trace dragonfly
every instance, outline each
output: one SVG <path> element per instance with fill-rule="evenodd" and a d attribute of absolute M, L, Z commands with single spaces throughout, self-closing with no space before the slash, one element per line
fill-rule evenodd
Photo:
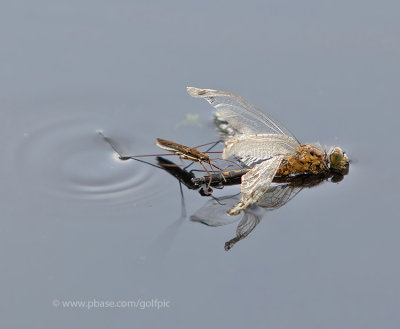
<path fill-rule="evenodd" d="M 227 171 L 220 172 L 205 176 L 199 177 L 192 177 L 190 178 L 192 186 L 197 188 L 206 184 L 211 178 L 211 182 L 210 186 L 215 187 L 220 187 L 240 184 L 242 176 L 248 173 L 252 169 L 248 168 L 248 169 L 235 170 Z M 346 172 L 336 173 L 331 171 L 327 173 L 315 174 L 306 174 L 291 176 L 283 176 L 275 175 L 272 183 L 287 183 L 295 181 L 299 178 L 300 179 L 305 179 L 312 175 L 316 179 L 321 178 L 330 179 L 330 181 L 335 183 L 339 182 L 343 179 Z"/>
<path fill-rule="evenodd" d="M 268 191 L 275 177 L 292 177 L 298 175 L 322 175 L 332 172 L 342 173 L 348 171 L 349 160 L 345 152 L 338 146 L 333 147 L 328 150 L 324 150 L 319 147 L 308 144 L 301 144 L 298 140 L 289 130 L 240 96 L 229 92 L 191 87 L 186 87 L 189 95 L 196 98 L 203 98 L 216 109 L 215 121 L 219 132 L 225 144 L 222 154 L 223 159 L 234 157 L 251 170 L 241 176 L 241 200 L 226 213 L 231 216 L 235 216 L 252 205 L 258 202 L 263 195 Z"/>

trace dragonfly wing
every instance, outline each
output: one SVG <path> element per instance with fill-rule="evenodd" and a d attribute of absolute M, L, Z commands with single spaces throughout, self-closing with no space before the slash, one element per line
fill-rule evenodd
<path fill-rule="evenodd" d="M 291 134 L 289 130 L 243 98 L 235 94 L 223 91 L 219 91 L 210 89 L 201 89 L 193 87 L 187 87 L 187 92 L 193 97 L 206 99 L 217 111 L 217 119 L 223 122 L 225 121 L 232 132 L 231 136 L 261 133 L 273 133 L 291 136 L 295 140 L 297 139 Z"/>
<path fill-rule="evenodd" d="M 264 193 L 265 194 L 270 186 L 275 175 L 283 159 L 283 156 L 276 156 L 257 165 L 251 170 L 246 174 L 242 176 L 241 189 L 241 194 L 242 194 L 240 202 L 238 203 L 228 211 L 228 215 L 232 216 L 237 215 L 242 211 L 251 205 L 257 203 Z"/>
<path fill-rule="evenodd" d="M 230 250 L 236 243 L 245 238 L 249 235 L 260 222 L 261 221 L 261 217 L 256 215 L 255 213 L 245 211 L 245 213 L 242 219 L 238 225 L 236 232 L 236 236 L 232 239 L 226 242 L 224 247 L 226 251 Z"/>
<path fill-rule="evenodd" d="M 250 135 L 230 138 L 225 141 L 225 147 L 222 156 L 224 160 L 232 156 L 234 156 L 248 166 L 251 166 L 255 163 L 276 156 L 282 156 L 291 154 L 295 152 L 298 145 L 296 141 L 292 137 L 279 134 L 259 134 L 255 135 Z"/>
<path fill-rule="evenodd" d="M 211 199 L 204 205 L 199 209 L 190 217 L 191 221 L 198 222 L 210 226 L 215 227 L 224 225 L 231 224 L 238 221 L 241 217 L 233 217 L 227 215 L 227 211 L 232 207 L 238 202 L 240 198 L 236 195 L 234 196 L 228 196 L 222 197 L 218 199 L 220 203 L 213 199 Z"/>
<path fill-rule="evenodd" d="M 266 193 L 261 197 L 257 203 L 257 206 L 273 210 L 273 209 L 277 209 L 283 206 L 299 193 L 302 189 L 302 187 L 296 187 L 290 184 L 280 184 L 278 185 L 270 186 Z"/>
<path fill-rule="evenodd" d="M 235 129 L 223 118 L 217 113 L 215 113 L 214 120 L 215 125 L 220 136 L 222 140 L 225 140 L 231 137 L 237 137 L 241 135 L 242 135 L 239 131 Z"/>

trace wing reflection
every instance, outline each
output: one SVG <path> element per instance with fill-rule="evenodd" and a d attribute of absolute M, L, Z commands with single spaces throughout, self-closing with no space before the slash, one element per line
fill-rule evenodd
<path fill-rule="evenodd" d="M 191 217 L 191 221 L 199 222 L 211 226 L 218 226 L 230 224 L 239 221 L 236 231 L 236 236 L 225 243 L 225 250 L 228 251 L 238 242 L 248 236 L 260 222 L 266 210 L 274 210 L 280 208 L 288 202 L 302 190 L 302 188 L 288 183 L 282 184 L 271 186 L 261 198 L 256 205 L 253 205 L 244 210 L 242 215 L 232 217 L 232 216 L 227 215 L 227 210 L 229 209 L 240 200 L 240 196 L 238 195 L 224 197 L 219 199 L 224 204 L 222 205 L 213 200 L 208 201 L 205 205 L 195 212 Z"/>
<path fill-rule="evenodd" d="M 260 222 L 266 211 L 270 211 L 278 209 L 285 205 L 296 196 L 299 192 L 305 188 L 311 188 L 321 184 L 326 181 L 337 182 L 341 181 L 344 176 L 340 174 L 328 173 L 330 174 L 312 175 L 302 175 L 289 179 L 285 178 L 281 180 L 275 179 L 273 184 L 269 188 L 261 197 L 256 204 L 251 205 L 245 209 L 237 216 L 229 216 L 226 212 L 240 201 L 240 194 L 230 195 L 212 199 L 208 201 L 189 218 L 193 221 L 197 222 L 213 227 L 231 224 L 238 222 L 236 232 L 236 236 L 225 243 L 225 251 L 230 250 L 235 244 L 248 236 Z M 162 158 L 158 158 L 158 163 L 167 171 L 190 189 L 198 189 L 201 187 L 193 183 L 193 176 L 188 174 L 185 170 L 171 165 L 172 163 L 168 161 L 168 166 L 163 166 Z"/>

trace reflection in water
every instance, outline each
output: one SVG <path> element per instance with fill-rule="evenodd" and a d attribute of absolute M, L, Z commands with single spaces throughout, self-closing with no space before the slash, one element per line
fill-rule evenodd
<path fill-rule="evenodd" d="M 238 242 L 248 236 L 261 220 L 264 214 L 264 210 L 274 210 L 278 209 L 286 204 L 296 196 L 302 189 L 314 187 L 329 179 L 333 182 L 337 182 L 342 180 L 343 176 L 337 176 L 330 175 L 329 177 L 320 175 L 322 176 L 315 176 L 299 177 L 291 182 L 272 185 L 256 204 L 244 210 L 243 215 L 234 217 L 226 215 L 227 210 L 240 200 L 240 196 L 236 195 L 232 196 L 227 196 L 220 199 L 224 204 L 222 205 L 214 200 L 208 202 L 191 216 L 191 220 L 205 224 L 209 226 L 218 226 L 225 225 L 230 223 L 229 219 L 233 218 L 240 221 L 237 227 L 236 236 L 225 243 L 225 250 L 229 250 Z"/>
<path fill-rule="evenodd" d="M 299 192 L 305 188 L 315 187 L 326 181 L 329 181 L 337 183 L 341 181 L 348 172 L 347 170 L 344 174 L 331 173 L 316 175 L 300 175 L 295 177 L 282 179 L 276 178 L 273 185 L 262 196 L 257 203 L 248 207 L 240 214 L 236 216 L 228 216 L 227 211 L 241 199 L 239 194 L 225 196 L 210 200 L 190 217 L 192 221 L 199 222 L 206 225 L 214 227 L 230 224 L 239 221 L 236 232 L 236 236 L 225 243 L 225 250 L 230 250 L 235 244 L 249 235 L 260 222 L 266 210 L 274 210 L 278 209 L 286 204 L 296 196 Z M 201 186 L 195 183 L 200 180 L 193 177 L 194 175 L 177 166 L 172 166 L 173 163 L 165 159 L 158 157 L 158 163 L 169 173 L 190 189 L 201 189 Z M 240 180 L 235 177 L 235 181 L 226 182 L 227 185 L 240 184 Z M 224 183 L 219 182 L 221 189 Z M 204 180 L 209 180 L 206 176 Z"/>

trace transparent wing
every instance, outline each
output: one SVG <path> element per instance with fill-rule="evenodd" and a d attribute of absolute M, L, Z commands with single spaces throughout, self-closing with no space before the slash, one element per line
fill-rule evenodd
<path fill-rule="evenodd" d="M 253 204 L 257 203 L 264 193 L 266 193 L 271 184 L 274 177 L 283 159 L 283 156 L 277 156 L 267 160 L 266 160 L 257 165 L 251 170 L 246 174 L 242 176 L 241 189 L 241 195 L 242 193 L 241 201 L 233 207 L 228 211 L 228 215 L 233 216 L 239 214 L 243 210 Z"/>
<path fill-rule="evenodd" d="M 190 217 L 192 221 L 198 222 L 210 226 L 215 227 L 234 223 L 240 220 L 236 230 L 236 236 L 232 239 L 225 243 L 225 250 L 231 249 L 235 244 L 249 235 L 259 223 L 261 221 L 264 211 L 260 208 L 256 206 L 250 207 L 243 211 L 243 216 L 237 216 L 233 217 L 227 215 L 227 210 L 239 201 L 240 198 L 236 195 L 232 196 L 226 196 L 219 199 L 223 204 L 218 203 L 214 200 L 210 200 Z"/>
<path fill-rule="evenodd" d="M 230 136 L 235 136 L 243 134 L 272 133 L 291 136 L 294 140 L 298 141 L 289 130 L 276 122 L 272 118 L 250 103 L 241 97 L 235 94 L 223 91 L 219 91 L 210 89 L 201 89 L 193 87 L 187 87 L 187 92 L 193 97 L 206 99 L 217 111 L 217 119 L 222 122 L 226 122 L 227 126 L 231 131 Z"/>
<path fill-rule="evenodd" d="M 230 240 L 226 242 L 224 247 L 226 251 L 230 250 L 234 245 L 249 235 L 261 221 L 264 211 L 262 208 L 272 210 L 277 209 L 284 205 L 288 202 L 302 190 L 302 187 L 296 187 L 290 184 L 280 184 L 278 185 L 270 186 L 267 191 L 254 206 L 250 206 L 243 211 L 243 216 L 227 216 L 227 210 L 239 201 L 240 198 L 236 195 L 232 196 L 226 196 L 219 199 L 219 201 L 223 203 L 222 205 L 214 200 L 210 200 L 206 203 L 191 216 L 191 220 L 197 222 L 214 227 L 231 224 L 240 220 L 236 230 L 236 236 Z"/>
<path fill-rule="evenodd" d="M 289 136 L 278 134 L 259 134 L 255 135 L 248 135 L 230 138 L 225 141 L 225 147 L 222 155 L 223 159 L 226 159 L 233 155 L 246 165 L 251 167 L 255 163 L 276 156 L 283 156 L 291 154 L 295 152 L 298 145 L 296 140 Z"/>
<path fill-rule="evenodd" d="M 245 211 L 245 212 L 242 219 L 238 225 L 236 232 L 236 236 L 232 239 L 225 243 L 225 250 L 227 251 L 231 249 L 235 244 L 249 235 L 260 222 L 261 221 L 261 217 L 254 213 L 253 212 Z"/>
<path fill-rule="evenodd" d="M 296 187 L 290 184 L 280 184 L 278 185 L 270 186 L 266 193 L 261 197 L 257 203 L 257 206 L 264 208 L 274 210 L 272 209 L 277 209 L 283 206 L 298 194 L 302 189 L 302 187 Z"/>
<path fill-rule="evenodd" d="M 229 123 L 225 120 L 217 113 L 215 113 L 214 118 L 214 122 L 218 132 L 221 137 L 222 140 L 225 140 L 231 137 L 237 137 L 243 134 L 241 134 L 241 133 L 229 125 Z"/>
<path fill-rule="evenodd" d="M 283 206 L 299 193 L 303 189 L 300 187 L 295 187 L 289 184 L 282 185 L 277 185 L 269 187 L 266 193 L 264 193 L 256 204 L 259 207 L 265 208 L 271 210 L 277 209 Z M 236 233 L 236 236 L 232 239 L 225 243 L 225 250 L 230 250 L 236 243 L 245 238 L 249 235 L 260 222 L 262 217 L 254 211 L 252 211 L 254 207 L 251 207 L 244 210 L 244 214 L 242 219 L 238 225 Z"/>
<path fill-rule="evenodd" d="M 227 215 L 227 211 L 237 203 L 240 199 L 238 195 L 233 196 L 227 196 L 219 198 L 220 203 L 213 199 L 211 199 L 207 202 L 190 217 L 192 221 L 201 223 L 210 226 L 215 227 L 224 225 L 231 224 L 238 221 L 241 217 L 233 217 Z"/>

